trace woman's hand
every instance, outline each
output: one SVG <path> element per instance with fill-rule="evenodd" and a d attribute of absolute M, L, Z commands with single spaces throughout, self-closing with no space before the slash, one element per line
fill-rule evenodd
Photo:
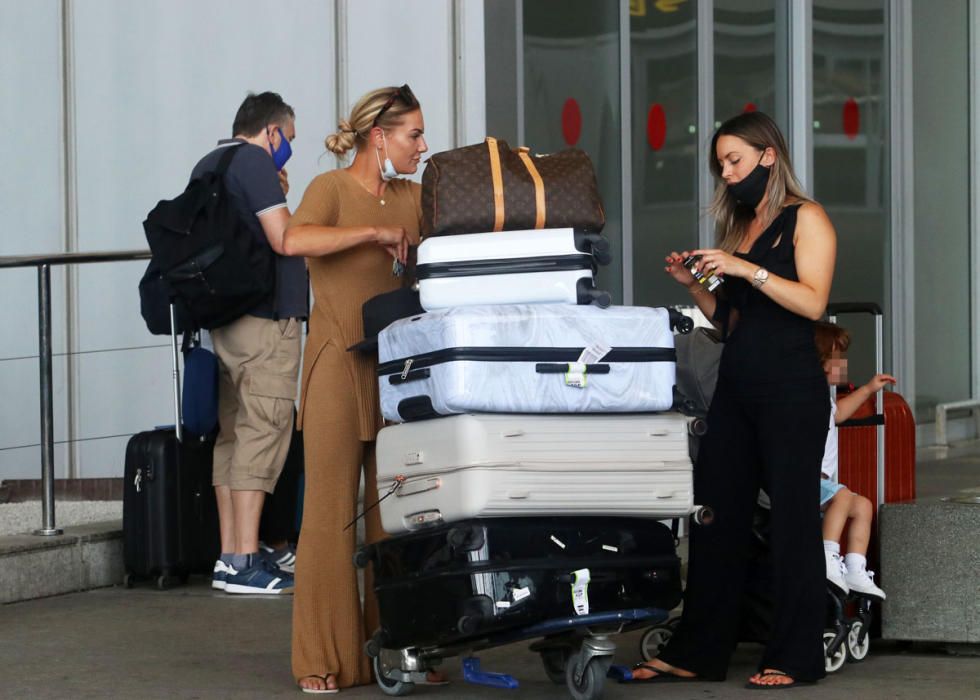
<path fill-rule="evenodd" d="M 679 254 L 673 250 L 665 259 L 667 264 L 664 269 L 676 282 L 685 286 L 690 287 L 697 282 L 689 270 L 683 264 L 683 260 L 691 254 L 686 251 Z"/>
<path fill-rule="evenodd" d="M 727 275 L 751 280 L 759 266 L 718 249 L 700 249 L 691 252 L 691 255 L 700 255 L 701 259 L 694 265 L 701 271 L 718 275 Z"/>
<path fill-rule="evenodd" d="M 402 263 L 406 263 L 407 259 L 409 244 L 409 238 L 407 233 L 403 227 L 397 226 L 378 226 L 374 227 L 375 237 L 375 241 L 380 245 L 390 254 Z"/>

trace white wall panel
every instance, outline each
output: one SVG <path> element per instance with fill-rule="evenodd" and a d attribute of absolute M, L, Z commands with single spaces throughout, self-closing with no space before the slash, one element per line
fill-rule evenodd
<path fill-rule="evenodd" d="M 40 424 L 40 405 L 38 385 L 39 370 L 37 358 L 0 361 L 0 385 L 3 389 L 0 404 L 0 479 L 37 479 L 41 477 Z M 67 359 L 63 356 L 55 356 L 53 362 L 54 440 L 58 443 L 66 441 L 68 421 L 66 389 Z M 56 477 L 66 477 L 66 452 L 63 444 L 56 444 L 54 455 Z"/>
<path fill-rule="evenodd" d="M 453 52 L 451 0 L 416 0 L 412 2 L 392 2 L 388 0 L 356 0 L 347 4 L 347 34 L 348 56 L 347 67 L 348 105 L 340 107 L 344 117 L 362 94 L 381 86 L 409 84 L 422 105 L 429 155 L 451 148 L 454 140 L 452 112 L 454 108 Z M 420 180 L 422 168 L 413 179 Z"/>
<path fill-rule="evenodd" d="M 63 145 L 61 138 L 61 107 L 62 101 L 60 0 L 34 0 L 30 2 L 0 1 L 0 130 L 4 134 L 3 167 L 0 171 L 0 216 L 5 228 L 0 240 L 0 256 L 61 252 L 64 217 L 61 162 Z M 16 308 L 4 309 L 4 320 L 18 324 L 25 316 Z M 0 278 L 8 273 L 0 270 Z"/>

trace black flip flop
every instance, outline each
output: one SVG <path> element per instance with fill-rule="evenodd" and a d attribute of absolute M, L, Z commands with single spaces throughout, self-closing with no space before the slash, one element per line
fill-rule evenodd
<path fill-rule="evenodd" d="M 645 663 L 640 663 L 633 666 L 631 670 L 644 669 L 657 674 L 647 678 L 633 678 L 619 682 L 627 684 L 650 683 L 664 683 L 695 680 L 697 676 L 691 677 L 680 676 L 664 669 L 660 669 Z"/>

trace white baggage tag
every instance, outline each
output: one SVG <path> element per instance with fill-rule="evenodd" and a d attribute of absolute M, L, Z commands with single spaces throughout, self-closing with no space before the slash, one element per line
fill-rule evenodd
<path fill-rule="evenodd" d="M 577 388 L 585 388 L 587 384 L 587 379 L 586 374 L 587 368 L 585 363 L 576 362 L 572 363 L 568 363 L 568 370 L 565 374 L 565 385 Z"/>
<path fill-rule="evenodd" d="M 588 587 L 590 580 L 590 570 L 587 568 L 573 572 L 572 596 L 573 604 L 576 615 L 587 615 L 589 612 L 588 591 Z"/>
<path fill-rule="evenodd" d="M 598 341 L 594 341 L 583 350 L 576 362 L 568 364 L 568 370 L 565 375 L 565 381 L 566 385 L 584 389 L 587 385 L 587 365 L 597 363 L 611 351 L 611 347 Z"/>

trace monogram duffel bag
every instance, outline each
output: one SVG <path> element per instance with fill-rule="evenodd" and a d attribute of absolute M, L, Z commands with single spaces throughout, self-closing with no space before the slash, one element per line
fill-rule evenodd
<path fill-rule="evenodd" d="M 582 150 L 571 148 L 551 154 L 531 155 L 526 147 L 512 151 L 505 142 L 489 137 L 484 142 L 436 154 L 428 159 L 422 180 L 423 236 L 431 236 L 513 230 L 569 227 L 590 232 L 601 232 L 605 221 L 603 208 L 591 160 Z"/>

